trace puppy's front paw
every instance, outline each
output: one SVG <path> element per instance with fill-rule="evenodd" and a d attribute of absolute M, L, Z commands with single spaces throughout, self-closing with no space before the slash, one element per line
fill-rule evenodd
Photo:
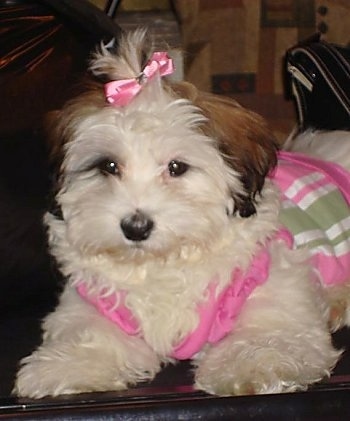
<path fill-rule="evenodd" d="M 135 383 L 152 378 L 159 369 L 159 361 L 154 354 L 143 352 L 141 346 L 138 354 L 131 352 L 128 360 L 123 352 L 118 352 L 117 347 L 106 348 L 87 346 L 82 344 L 56 343 L 55 346 L 47 346 L 43 345 L 31 355 L 21 360 L 21 367 L 18 372 L 13 393 L 19 396 L 35 398 L 39 398 L 50 395 L 55 396 L 63 394 L 72 394 L 96 391 L 122 390 Z"/>
<path fill-rule="evenodd" d="M 292 391 L 297 389 L 296 377 L 296 373 L 293 373 L 293 367 L 288 367 L 288 363 L 282 370 L 283 362 L 278 363 L 279 356 L 273 351 L 269 350 L 264 353 L 260 352 L 259 360 L 252 361 L 248 356 L 245 357 L 237 356 L 237 362 L 224 357 L 219 364 L 212 364 L 214 357 L 200 364 L 196 373 L 196 380 L 195 385 L 197 389 L 203 390 L 211 394 L 215 394 L 220 396 L 241 395 L 247 395 L 267 393 L 276 393 L 284 391 Z M 283 381 L 282 378 L 289 379 Z"/>
<path fill-rule="evenodd" d="M 285 339 L 276 337 L 257 341 L 232 343 L 225 341 L 210 349 L 203 355 L 196 370 L 195 383 L 196 387 L 209 393 L 222 396 L 256 394 L 290 392 L 306 389 L 308 385 L 316 382 L 329 375 L 331 370 L 340 356 L 340 352 L 332 348 L 331 343 L 324 343 L 322 348 L 296 338 Z"/>
<path fill-rule="evenodd" d="M 47 349 L 43 347 L 21 361 L 21 367 L 18 372 L 13 393 L 19 396 L 35 398 L 41 398 L 48 395 L 55 396 L 63 394 L 72 394 L 92 391 L 115 390 L 125 389 L 127 385 L 122 377 L 118 377 L 118 373 L 114 370 L 112 366 L 108 367 L 100 364 L 98 358 L 95 362 L 90 361 L 89 365 L 84 357 L 74 359 L 67 354 L 62 353 L 58 350 Z"/>

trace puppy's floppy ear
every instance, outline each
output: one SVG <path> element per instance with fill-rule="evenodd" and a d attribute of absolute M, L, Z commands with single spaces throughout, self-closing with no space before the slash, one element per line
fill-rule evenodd
<path fill-rule="evenodd" d="M 186 82 L 178 84 L 172 87 L 178 95 L 188 99 L 202 111 L 207 120 L 202 127 L 203 132 L 208 136 L 216 140 L 220 151 L 226 163 L 239 174 L 245 191 L 244 195 L 237 195 L 232 191 L 236 211 L 243 217 L 248 217 L 256 212 L 255 205 L 256 194 L 261 192 L 267 174 L 277 164 L 277 156 L 278 144 L 264 119 L 257 114 L 240 106 L 237 102 L 229 98 L 199 91 L 192 85 Z"/>

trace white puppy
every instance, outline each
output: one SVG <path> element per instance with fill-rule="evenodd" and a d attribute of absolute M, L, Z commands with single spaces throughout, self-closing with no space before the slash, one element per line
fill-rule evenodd
<path fill-rule="evenodd" d="M 346 279 L 337 280 L 337 286 L 326 286 L 318 268 L 312 268 L 312 254 L 293 240 L 281 221 L 281 215 L 291 204 L 282 199 L 274 169 L 277 161 L 277 145 L 263 119 L 229 99 L 201 93 L 189 84 L 170 85 L 161 77 L 172 72 L 171 60 L 163 53 L 150 54 L 145 45 L 145 33 L 137 31 L 122 38 L 116 53 L 105 47 L 95 54 L 90 67 L 93 77 L 82 94 L 67 104 L 51 124 L 51 133 L 55 158 L 61 158 L 55 209 L 45 215 L 51 251 L 67 281 L 56 310 L 47 316 L 43 324 L 43 344 L 21 362 L 14 390 L 17 395 L 38 398 L 45 396 L 93 391 L 120 390 L 141 381 L 152 379 L 164 364 L 191 358 L 195 367 L 195 387 L 219 395 L 280 392 L 300 390 L 330 374 L 340 355 L 332 346 L 329 323 L 336 327 L 350 322 Z M 297 165 L 285 155 L 286 168 Z"/>

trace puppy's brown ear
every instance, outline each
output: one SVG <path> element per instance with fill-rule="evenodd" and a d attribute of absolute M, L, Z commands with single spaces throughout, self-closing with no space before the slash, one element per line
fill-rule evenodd
<path fill-rule="evenodd" d="M 229 98 L 198 91 L 194 86 L 188 83 L 180 83 L 173 87 L 176 93 L 182 97 L 189 99 L 194 105 L 201 109 L 203 114 L 207 117 L 207 122 L 203 125 L 202 129 L 206 135 L 216 140 L 220 151 L 227 164 L 240 174 L 245 192 L 244 196 L 232 194 L 235 204 L 235 209 L 243 217 L 248 217 L 256 212 L 255 205 L 256 194 L 261 192 L 267 174 L 277 164 L 277 156 L 278 144 L 264 119 L 257 114 L 240 106 L 237 102 Z"/>
<path fill-rule="evenodd" d="M 62 169 L 65 151 L 65 146 L 74 136 L 78 122 L 87 116 L 105 107 L 105 99 L 103 91 L 103 84 L 95 81 L 87 77 L 76 88 L 76 96 L 67 102 L 61 110 L 56 110 L 48 112 L 45 117 L 44 126 L 44 131 L 48 152 L 52 186 L 49 207 L 49 211 L 58 218 L 62 220 L 62 213 L 55 199 L 56 195 L 61 188 L 63 180 L 63 171 Z"/>

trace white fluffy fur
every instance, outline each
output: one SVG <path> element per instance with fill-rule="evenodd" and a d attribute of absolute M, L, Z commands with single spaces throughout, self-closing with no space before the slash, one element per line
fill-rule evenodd
<path fill-rule="evenodd" d="M 188 101 L 176 98 L 162 88 L 160 80 L 155 80 L 129 105 L 123 108 L 107 107 L 90 110 L 71 124 L 72 140 L 66 145 L 63 167 L 63 182 L 57 198 L 63 212 L 64 220 L 57 219 L 49 213 L 46 217 L 51 250 L 68 280 L 57 309 L 47 316 L 43 324 L 43 343 L 33 354 L 23 359 L 16 381 L 15 394 L 37 398 L 44 396 L 92 391 L 119 390 L 146 379 L 152 379 L 163 363 L 171 361 L 169 355 L 174 345 L 197 325 L 196 305 L 203 297 L 207 286 L 214 277 L 219 278 L 219 289 L 228 284 L 233 267 L 246 269 L 259 243 L 278 230 L 279 195 L 267 179 L 258 204 L 257 214 L 249 218 L 232 216 L 232 192 L 243 192 L 238 173 L 226 164 L 214 140 L 201 133 L 198 128 L 204 119 L 200 111 Z M 304 252 L 290 250 L 280 241 L 271 247 L 272 268 L 268 281 L 251 295 L 238 319 L 233 332 L 215 346 L 207 346 L 194 358 L 196 387 L 218 395 L 281 392 L 300 390 L 330 374 L 340 355 L 332 346 L 328 324 L 330 305 L 325 293 L 310 280 Z M 127 303 L 141 323 L 143 338 L 127 335 L 102 316 L 76 293 L 74 286 L 81 280 L 87 282 L 92 292 L 127 290 Z M 155 221 L 155 227 L 148 239 L 137 244 L 125 238 L 119 224 L 122 217 L 141 209 Z M 122 177 L 105 176 L 90 165 L 105 155 L 120 163 Z M 125 61 L 130 64 L 136 74 L 140 71 L 133 47 L 143 35 L 139 33 L 128 39 L 121 49 Z M 114 66 L 114 57 L 105 51 L 95 57 L 92 68 L 96 73 L 107 66 L 120 75 L 122 70 Z M 184 175 L 175 178 L 168 176 L 167 165 L 173 159 L 183 160 L 191 167 Z M 122 65 L 129 77 L 130 69 Z"/>

